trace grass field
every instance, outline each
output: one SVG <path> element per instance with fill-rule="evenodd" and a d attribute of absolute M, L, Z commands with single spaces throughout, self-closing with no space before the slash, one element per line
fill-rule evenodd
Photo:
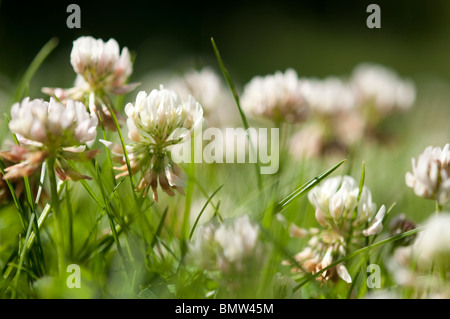
<path fill-rule="evenodd" d="M 52 54 L 60 54 L 56 39 L 51 39 L 37 54 L 17 83 L 0 76 L 2 176 L 12 171 L 18 174 L 0 183 L 0 298 L 339 298 L 450 298 L 450 244 L 448 236 L 449 195 L 450 156 L 444 146 L 450 142 L 450 107 L 449 82 L 422 74 L 408 79 L 414 84 L 415 98 L 408 108 L 377 114 L 374 100 L 357 100 L 354 107 L 365 129 L 354 132 L 346 111 L 334 113 L 339 101 L 332 98 L 330 114 L 309 105 L 309 116 L 290 122 L 288 115 L 299 110 L 284 100 L 261 111 L 260 106 L 279 93 L 275 84 L 256 94 L 256 109 L 247 106 L 246 83 L 239 83 L 229 71 L 237 69 L 212 41 L 209 69 L 215 74 L 211 80 L 195 79 L 199 90 L 189 92 L 201 105 L 203 122 L 194 118 L 200 113 L 194 104 L 176 113 L 162 96 L 151 121 L 125 110 L 129 102 L 138 109 L 137 92 L 162 94 L 161 84 L 183 97 L 184 92 L 173 81 L 187 76 L 176 67 L 156 72 L 133 69 L 132 82 L 140 82 L 138 87 L 128 87 L 127 63 L 141 55 L 134 50 L 117 76 L 117 68 L 100 78 L 100 65 L 82 59 L 72 74 L 52 75 L 59 67 L 70 69 L 71 58 L 67 56 L 64 62 L 52 60 Z M 275 174 L 260 174 L 263 163 L 180 163 L 180 172 L 171 160 L 170 135 L 173 125 L 191 130 L 195 126 L 226 128 L 279 128 L 279 166 Z M 58 124 L 50 124 L 50 110 L 44 120 L 31 108 L 20 116 L 10 111 L 15 103 L 22 103 L 26 97 L 48 100 L 53 96 L 58 107 L 68 107 L 68 100 L 78 100 L 86 105 L 86 116 L 95 119 L 95 138 L 72 136 L 72 128 L 52 131 Z M 433 193 L 421 196 L 405 183 L 405 175 L 412 170 L 411 159 L 419 157 L 428 146 L 440 147 L 442 155 L 436 174 L 430 166 L 421 176 L 438 176 Z M 85 83 L 74 87 L 82 93 L 41 92 L 42 87 L 63 87 L 75 79 L 76 71 Z M 297 141 L 292 139 L 295 134 L 314 125 L 323 131 L 319 142 L 311 136 Z M 337 76 L 345 83 L 352 81 L 355 64 L 343 74 L 322 74 L 319 83 L 327 76 Z M 384 204 L 386 213 L 373 230 L 369 230 L 374 223 Z M 65 147 L 86 146 L 81 153 L 65 151 Z M 335 180 L 339 185 L 333 192 L 324 187 Z M 12 154 L 16 143 L 27 156 Z M 9 168 L 18 163 L 26 164 L 30 170 Z M 218 92 L 213 92 L 208 81 L 218 81 Z M 351 176 L 355 184 L 344 184 L 343 175 Z M 351 141 L 338 139 L 343 129 Z M 63 123 L 69 115 L 67 110 L 56 123 Z M 313 79 L 298 72 L 299 81 Z M 143 145 L 144 151 L 124 146 Z M 32 129 L 38 121 L 45 128 Z M 248 149 L 259 145 L 254 138 Z M 300 154 L 296 146 L 308 148 Z M 319 90 L 318 99 L 328 94 Z M 68 77 L 70 82 L 54 83 Z M 31 145 L 22 139 L 41 143 Z M 244 133 L 237 138 L 248 141 Z M 115 147 L 99 140 L 114 142 Z M 405 77 L 388 68 L 401 79 Z M 403 213 L 405 220 L 397 221 Z M 113 168 L 123 165 L 121 171 Z"/>

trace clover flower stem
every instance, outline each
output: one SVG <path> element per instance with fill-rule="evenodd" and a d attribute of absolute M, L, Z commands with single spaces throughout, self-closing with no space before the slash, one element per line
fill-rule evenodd
<path fill-rule="evenodd" d="M 60 276 L 64 270 L 64 247 L 62 225 L 61 216 L 61 212 L 59 198 L 57 190 L 57 186 L 56 175 L 54 170 L 55 164 L 55 159 L 51 156 L 47 161 L 48 173 L 50 181 L 51 197 L 51 204 L 53 212 L 55 224 L 56 238 L 56 243 L 58 262 L 58 268 Z"/>
<path fill-rule="evenodd" d="M 117 185 L 115 177 L 115 174 L 113 169 L 113 165 L 110 152 L 108 149 L 106 153 L 108 161 L 108 162 L 110 166 L 110 172 L 114 187 L 115 186 Z M 101 127 L 102 133 L 104 139 L 107 140 L 106 132 L 102 117 L 101 116 L 99 112 L 98 116 L 99 122 Z"/>
<path fill-rule="evenodd" d="M 195 163 L 194 159 L 195 149 L 195 139 L 192 139 L 191 150 L 191 159 L 189 167 L 189 173 L 188 177 L 190 181 L 187 187 L 185 202 L 181 233 L 181 241 L 180 239 L 182 258 L 187 253 L 187 247 L 186 242 L 189 238 L 189 226 L 190 214 L 192 198 L 194 184 L 192 181 L 195 177 Z"/>
<path fill-rule="evenodd" d="M 115 126 L 119 135 L 119 136 L 123 150 L 129 175 L 129 177 L 132 189 L 132 193 L 135 194 L 134 190 L 135 188 L 132 176 L 133 176 L 128 155 L 122 133 L 116 116 L 112 107 L 108 104 L 106 104 L 111 115 Z"/>

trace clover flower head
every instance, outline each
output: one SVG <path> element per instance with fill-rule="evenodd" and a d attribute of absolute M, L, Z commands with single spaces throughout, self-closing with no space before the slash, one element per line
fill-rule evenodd
<path fill-rule="evenodd" d="M 301 122 L 306 118 L 308 109 L 304 95 L 302 92 L 302 83 L 299 79 L 296 72 L 289 68 L 285 73 L 278 71 L 274 74 L 263 77 L 259 76 L 255 77 L 245 86 L 241 101 L 244 110 L 255 116 L 259 116 L 271 119 L 276 121 L 283 120 L 289 122 Z"/>
<path fill-rule="evenodd" d="M 365 186 L 363 186 L 358 203 L 359 185 L 351 176 L 340 176 L 328 179 L 320 185 L 311 190 L 308 195 L 308 199 L 316 207 L 316 218 L 320 225 L 328 229 L 333 229 L 338 232 L 345 233 L 352 230 L 354 235 L 360 234 L 367 236 L 378 234 L 383 228 L 382 221 L 386 211 L 384 204 L 377 213 L 376 209 L 376 205 L 372 200 L 372 196 L 370 190 Z M 357 231 L 369 223 L 367 228 L 359 232 Z"/>
<path fill-rule="evenodd" d="M 446 144 L 443 149 L 439 147 L 434 147 L 430 146 L 426 148 L 422 154 L 418 157 L 417 161 L 412 157 L 412 172 L 407 172 L 405 176 L 406 185 L 412 188 L 417 196 L 435 200 L 442 205 L 450 204 L 450 144 Z"/>
<path fill-rule="evenodd" d="M 316 208 L 316 219 L 324 229 L 311 228 L 303 229 L 294 224 L 290 226 L 291 237 L 310 238 L 307 246 L 294 257 L 298 264 L 292 266 L 292 272 L 308 272 L 314 274 L 323 271 L 317 280 L 322 281 L 336 281 L 339 277 L 348 283 L 353 282 L 343 262 L 324 271 L 323 270 L 331 265 L 335 261 L 346 255 L 350 241 L 358 244 L 361 237 L 380 233 L 383 227 L 382 223 L 385 213 L 384 204 L 376 214 L 376 206 L 372 201 L 370 191 L 364 186 L 361 192 L 360 199 L 358 203 L 359 186 L 351 176 L 338 176 L 327 180 L 310 191 L 308 195 L 309 200 Z M 283 265 L 292 265 L 291 261 L 284 261 Z"/>
<path fill-rule="evenodd" d="M 195 96 L 204 109 L 205 112 L 213 111 L 214 109 L 222 106 L 224 101 L 224 86 L 221 80 L 216 73 L 209 67 L 205 67 L 199 71 L 195 70 L 191 70 L 187 72 L 181 77 L 173 79 L 167 86 L 170 89 L 176 92 L 183 99 L 187 99 L 189 95 Z"/>
<path fill-rule="evenodd" d="M 325 141 L 324 134 L 321 128 L 317 125 L 305 125 L 302 129 L 291 136 L 289 144 L 289 150 L 291 154 L 295 157 L 299 159 L 308 158 L 316 158 L 321 155 L 325 145 Z"/>
<path fill-rule="evenodd" d="M 236 272 L 240 273 L 249 269 L 250 264 L 257 263 L 261 260 L 262 247 L 258 240 L 259 231 L 257 227 L 250 222 L 249 217 L 245 215 L 220 225 L 210 222 L 199 227 L 195 241 L 190 245 L 190 259 L 200 267 L 210 270 L 219 270 L 225 273 Z"/>
<path fill-rule="evenodd" d="M 410 108 L 414 102 L 416 97 L 416 92 L 414 84 L 409 80 L 400 78 L 394 71 L 386 67 L 380 65 L 368 63 L 364 63 L 355 68 L 352 75 L 352 82 L 359 100 L 361 104 L 372 104 L 376 112 L 382 116 L 388 115 L 396 110 L 406 110 Z"/>
<path fill-rule="evenodd" d="M 88 160 L 97 154 L 96 150 L 86 151 L 86 143 L 94 142 L 96 136 L 97 118 L 86 111 L 86 107 L 82 103 L 70 100 L 64 105 L 51 98 L 49 102 L 39 99 L 32 100 L 26 98 L 20 102 L 14 104 L 11 109 L 11 120 L 9 124 L 10 129 L 16 136 L 21 145 L 13 147 L 11 151 L 1 152 L 0 156 L 10 161 L 19 163 L 7 168 L 4 179 L 16 178 L 22 176 L 28 176 L 40 166 L 45 159 L 50 157 L 56 160 L 56 172 L 61 179 L 73 179 L 88 178 L 81 175 L 69 167 L 66 160 Z"/>
<path fill-rule="evenodd" d="M 77 74 L 81 75 L 83 79 L 87 82 L 92 89 L 102 88 L 106 91 L 115 94 L 124 94 L 134 89 L 135 85 L 126 85 L 125 83 L 132 72 L 132 65 L 128 49 L 124 47 L 119 55 L 119 46 L 116 40 L 111 39 L 106 42 L 100 39 L 96 39 L 89 36 L 83 36 L 74 41 L 70 57 L 72 66 Z"/>
<path fill-rule="evenodd" d="M 188 96 L 187 100 L 182 101 L 178 95 L 173 91 L 165 89 L 161 86 L 160 90 L 153 89 L 149 94 L 143 91 L 139 92 L 134 104 L 128 103 L 125 108 L 125 112 L 128 117 L 127 123 L 129 131 L 129 138 L 136 142 L 140 141 L 142 137 L 147 137 L 156 142 L 160 141 L 164 142 L 169 140 L 173 140 L 185 137 L 189 131 L 201 124 L 203 119 L 203 111 L 202 107 L 192 96 Z"/>
<path fill-rule="evenodd" d="M 149 188 L 152 188 L 154 201 L 158 200 L 157 188 L 158 183 L 169 196 L 174 196 L 173 188 L 183 194 L 184 180 L 184 174 L 180 167 L 171 160 L 171 147 L 188 139 L 192 131 L 203 122 L 203 113 L 202 106 L 191 96 L 183 102 L 175 92 L 165 89 L 161 86 L 160 90 L 153 90 L 148 94 L 143 91 L 138 93 L 135 103 L 128 103 L 124 109 L 127 115 L 128 137 L 133 141 L 126 147 L 132 174 L 142 171 L 142 176 L 137 189 L 139 191 L 143 190 L 143 195 L 146 196 Z M 116 159 L 123 166 L 115 168 L 124 172 L 115 177 L 127 176 L 129 172 L 122 146 L 106 141 L 100 141 L 110 148 Z"/>
<path fill-rule="evenodd" d="M 68 89 L 43 87 L 42 92 L 56 97 L 64 103 L 69 99 L 84 102 L 92 110 L 91 104 L 97 102 L 92 99 L 92 93 L 107 93 L 117 95 L 122 95 L 130 92 L 140 84 L 136 83 L 127 84 L 126 82 L 132 72 L 132 65 L 129 52 L 127 48 L 123 48 L 121 54 L 119 51 L 119 46 L 115 39 L 111 39 L 106 42 L 89 36 L 82 36 L 73 42 L 73 46 L 70 57 L 71 63 L 77 76 L 73 87 Z"/>

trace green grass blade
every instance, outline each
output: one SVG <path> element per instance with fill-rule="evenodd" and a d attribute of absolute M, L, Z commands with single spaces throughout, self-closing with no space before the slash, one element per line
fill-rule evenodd
<path fill-rule="evenodd" d="M 211 38 L 211 42 L 217 59 L 222 72 L 225 78 L 227 83 L 231 90 L 235 100 L 238 110 L 244 126 L 246 130 L 249 143 L 250 147 L 254 150 L 254 147 L 250 137 L 248 129 L 249 129 L 249 125 L 245 114 L 242 109 L 240 102 L 239 96 L 231 78 L 224 64 L 219 51 L 213 37 Z M 262 191 L 262 180 L 259 162 L 257 160 L 255 163 L 258 189 Z"/>
<path fill-rule="evenodd" d="M 14 95 L 14 102 L 20 101 L 24 96 L 25 91 L 29 83 L 36 72 L 40 66 L 50 53 L 55 49 L 58 44 L 59 40 L 56 38 L 52 38 L 45 44 L 35 57 L 31 63 L 23 76 L 20 81 L 16 91 Z"/>
<path fill-rule="evenodd" d="M 275 208 L 275 212 L 279 212 L 283 210 L 294 200 L 300 197 L 306 193 L 318 184 L 343 164 L 347 160 L 343 160 L 318 176 L 310 180 L 304 184 L 292 193 L 276 204 Z"/>
<path fill-rule="evenodd" d="M 85 188 L 88 193 L 94 200 L 99 206 L 99 207 L 104 208 L 103 204 L 101 202 L 97 197 L 90 186 L 89 185 L 86 181 L 87 180 L 81 179 L 80 182 L 84 188 Z"/>
<path fill-rule="evenodd" d="M 168 210 L 168 206 L 164 211 L 161 218 L 156 231 L 151 242 L 152 249 L 158 240 L 158 236 L 159 237 L 161 232 L 167 215 Z"/>

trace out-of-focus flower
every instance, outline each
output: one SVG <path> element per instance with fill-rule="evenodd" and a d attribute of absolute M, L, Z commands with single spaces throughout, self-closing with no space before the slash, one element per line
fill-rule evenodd
<path fill-rule="evenodd" d="M 285 73 L 279 71 L 274 74 L 263 77 L 259 76 L 253 78 L 245 87 L 241 98 L 242 106 L 246 112 L 254 116 L 261 116 L 276 121 L 285 121 L 295 123 L 302 122 L 306 117 L 308 113 L 308 109 L 304 94 L 302 92 L 302 83 L 299 79 L 296 72 L 289 68 Z"/>
<path fill-rule="evenodd" d="M 392 70 L 386 67 L 380 65 L 368 63 L 364 63 L 355 68 L 352 75 L 351 81 L 358 99 L 358 103 L 366 107 L 372 107 L 375 114 L 371 114 L 371 116 L 377 115 L 383 117 L 388 115 L 397 110 L 406 110 L 410 108 L 415 101 L 416 93 L 415 86 L 410 80 L 401 78 Z"/>
<path fill-rule="evenodd" d="M 210 67 L 205 67 L 199 71 L 193 70 L 188 71 L 181 77 L 174 79 L 167 85 L 168 89 L 175 91 L 183 99 L 187 99 L 189 95 L 195 96 L 204 109 L 205 113 L 206 113 L 222 105 L 222 96 L 224 92 L 223 83 L 214 71 Z"/>
<path fill-rule="evenodd" d="M 179 77 L 172 78 L 167 85 L 167 88 L 174 91 L 179 95 L 181 99 L 187 99 L 189 95 L 194 96 L 198 102 L 202 105 L 204 112 L 204 116 L 208 123 L 208 126 L 215 127 L 219 127 L 236 122 L 239 116 L 230 92 L 226 89 L 222 80 L 212 68 L 205 67 L 200 70 L 191 70 Z"/>
<path fill-rule="evenodd" d="M 322 80 L 318 79 L 307 79 L 302 81 L 301 89 L 312 112 L 319 114 L 321 116 L 334 116 L 340 113 L 346 112 L 356 107 L 356 97 L 351 86 L 338 77 L 329 77 Z"/>
<path fill-rule="evenodd" d="M 434 215 L 428 219 L 424 225 L 424 230 L 419 235 L 414 245 L 414 254 L 416 254 L 418 258 L 418 262 L 425 265 L 431 266 L 432 262 L 437 267 L 443 267 L 447 272 L 450 271 L 450 213 L 442 212 L 442 213 Z"/>
<path fill-rule="evenodd" d="M 125 108 L 127 116 L 128 136 L 132 141 L 126 148 L 130 163 L 132 174 L 142 171 L 142 177 L 137 188 L 138 191 L 142 190 L 145 197 L 151 186 L 154 200 L 158 200 L 157 188 L 158 183 L 165 192 L 171 196 L 175 195 L 173 189 L 183 193 L 184 177 L 181 168 L 172 161 L 170 149 L 171 147 L 188 139 L 191 133 L 198 125 L 202 125 L 203 117 L 202 106 L 191 96 L 183 102 L 175 92 L 165 89 L 161 86 L 160 90 L 153 90 L 148 94 L 143 91 L 139 92 L 134 104 L 128 103 Z M 128 175 L 128 170 L 122 146 L 106 141 L 101 141 L 116 155 L 115 159 L 123 165 L 115 168 L 124 172 L 116 176 L 118 177 Z"/>
<path fill-rule="evenodd" d="M 299 159 L 308 158 L 315 158 L 320 156 L 324 150 L 326 143 L 323 131 L 320 126 L 316 125 L 305 125 L 301 130 L 290 137 L 289 148 L 290 153 L 294 156 Z"/>
<path fill-rule="evenodd" d="M 392 257 L 388 262 L 388 269 L 392 274 L 395 281 L 400 287 L 407 287 L 411 289 L 413 293 L 412 298 L 450 298 L 450 286 L 445 279 L 450 273 L 450 234 L 448 230 L 450 227 L 450 212 L 442 212 L 432 216 L 426 220 L 423 226 L 423 231 L 418 234 L 413 244 L 408 246 L 403 246 L 396 248 Z"/>
<path fill-rule="evenodd" d="M 389 225 L 389 231 L 392 236 L 398 235 L 405 232 L 412 230 L 416 228 L 416 224 L 412 221 L 406 218 L 405 214 L 401 214 L 392 219 L 392 220 Z M 401 245 L 405 246 L 408 245 L 412 243 L 416 237 L 415 235 L 414 235 L 403 238 L 402 240 L 398 240 L 393 243 L 398 246 Z"/>
<path fill-rule="evenodd" d="M 386 210 L 383 204 L 377 213 L 376 209 L 376 205 L 372 200 L 372 196 L 370 190 L 364 185 L 358 202 L 359 184 L 351 176 L 339 176 L 337 177 L 329 178 L 320 185 L 311 190 L 308 195 L 308 199 L 316 208 L 315 216 L 320 225 L 328 229 L 332 229 L 342 234 L 346 234 L 351 231 L 353 236 L 360 235 L 368 236 L 380 233 L 383 227 L 382 223 Z M 368 227 L 358 232 L 362 228 L 364 228 L 368 223 Z"/>
<path fill-rule="evenodd" d="M 415 194 L 418 196 L 430 199 L 434 199 L 442 205 L 450 204 L 450 144 L 446 144 L 443 149 L 436 147 L 429 146 L 425 150 L 418 158 L 417 162 L 413 157 L 412 160 L 412 172 L 407 172 L 405 176 L 406 185 L 414 189 Z"/>
<path fill-rule="evenodd" d="M 3 180 L 3 174 L 0 173 L 0 181 L 0 204 L 7 202 L 10 196 L 10 191 L 6 182 Z"/>
<path fill-rule="evenodd" d="M 64 105 L 51 98 L 49 103 L 39 98 L 32 100 L 26 98 L 21 102 L 13 105 L 11 111 L 11 120 L 9 124 L 10 130 L 16 135 L 20 145 L 16 145 L 9 151 L 0 152 L 1 157 L 17 164 L 6 168 L 4 179 L 13 179 L 24 176 L 28 176 L 37 169 L 48 158 L 55 158 L 55 171 L 62 180 L 71 179 L 76 180 L 89 177 L 80 174 L 69 166 L 67 160 L 88 160 L 94 157 L 99 151 L 93 150 L 86 151 L 85 144 L 95 140 L 96 134 L 97 118 L 89 114 L 82 103 L 70 100 Z"/>
<path fill-rule="evenodd" d="M 213 222 L 208 223 L 199 227 L 195 241 L 190 245 L 190 258 L 192 262 L 203 269 L 212 270 L 219 270 L 225 273 L 235 272 L 240 273 L 250 270 L 252 266 L 260 265 L 263 249 L 258 239 L 259 231 L 257 227 L 250 222 L 249 217 L 245 215 L 219 225 Z"/>

